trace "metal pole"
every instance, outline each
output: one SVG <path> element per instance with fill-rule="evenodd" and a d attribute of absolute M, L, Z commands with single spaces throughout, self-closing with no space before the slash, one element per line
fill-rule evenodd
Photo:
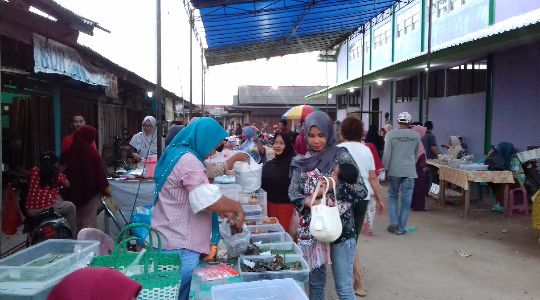
<path fill-rule="evenodd" d="M 429 0 L 428 7 L 428 41 L 426 58 L 427 60 L 426 72 L 425 81 L 425 102 L 424 121 L 428 121 L 429 119 L 429 83 L 431 63 L 430 59 L 431 51 L 431 47 L 432 25 L 432 0 Z"/>
<path fill-rule="evenodd" d="M 193 21 L 194 23 L 193 16 L 193 12 L 190 8 L 189 12 L 189 16 L 190 20 L 189 19 L 190 25 L 190 41 L 189 46 L 190 44 L 190 49 L 189 53 L 190 57 L 189 62 L 190 60 L 190 88 L 189 99 L 190 105 L 188 118 L 191 119 L 192 117 L 192 106 L 193 100 L 192 102 L 193 96 L 193 52 Z"/>
<path fill-rule="evenodd" d="M 0 35 L 0 125 L 2 122 L 2 110 L 1 106 L 2 92 L 2 70 L 1 72 L 2 66 L 2 38 Z M 4 172 L 0 172 L 0 186 L 3 186 L 3 180 L 2 173 Z M 3 145 L 2 138 L 2 130 L 0 130 L 0 145 Z M 0 205 L 0 216 L 2 213 L 3 205 Z M 0 163 L 2 160 L 2 151 L 0 151 Z M 3 191 L 0 191 L 0 195 L 3 195 Z M 0 170 L 1 171 L 3 171 L 3 163 L 2 165 L 2 170 Z"/>
<path fill-rule="evenodd" d="M 203 45 L 200 45 L 201 49 L 201 99 L 203 118 L 205 115 L 205 98 L 204 100 L 205 94 L 204 86 L 205 84 L 205 76 L 204 57 L 204 50 L 202 46 Z"/>
<path fill-rule="evenodd" d="M 328 59 L 325 59 L 326 84 L 327 86 L 326 92 L 327 96 L 326 97 L 326 113 L 329 114 L 329 92 L 328 75 Z M 329 56 L 328 55 L 328 50 L 325 50 L 325 57 Z M 336 119 L 337 117 L 337 110 L 336 112 Z"/>
<path fill-rule="evenodd" d="M 362 110 L 363 108 L 362 107 L 364 99 L 364 84 L 365 66 L 364 68 L 365 62 L 365 25 L 363 25 L 362 39 L 362 65 L 361 84 L 361 94 L 360 109 L 360 113 Z M 361 117 L 361 113 L 360 114 L 360 119 Z"/>
<path fill-rule="evenodd" d="M 156 122 L 157 129 L 156 133 L 157 137 L 157 152 L 158 160 L 161 156 L 162 152 L 162 144 L 161 142 L 163 129 L 162 125 L 162 101 L 161 78 L 161 0 L 156 0 L 156 55 L 157 75 L 155 95 L 156 107 L 156 114 L 157 124 Z"/>

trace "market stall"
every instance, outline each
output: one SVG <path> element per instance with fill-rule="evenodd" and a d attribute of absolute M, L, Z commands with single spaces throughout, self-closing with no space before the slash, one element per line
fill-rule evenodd
<path fill-rule="evenodd" d="M 444 207 L 445 199 L 445 192 L 448 183 L 454 184 L 463 190 L 465 207 L 464 210 L 464 215 L 467 219 L 470 211 L 470 197 L 471 183 L 475 182 L 480 183 L 489 183 L 504 184 L 504 203 L 505 207 L 508 207 L 508 192 L 510 184 L 514 184 L 514 178 L 511 171 L 491 171 L 487 170 L 487 166 L 483 166 L 478 164 L 464 163 L 450 164 L 437 160 L 428 160 L 428 164 L 438 168 L 439 179 L 440 181 L 440 205 Z M 480 168 L 484 170 L 476 170 Z"/>
<path fill-rule="evenodd" d="M 111 190 L 112 197 L 124 215 L 129 219 L 135 204 L 137 206 L 152 204 L 153 195 L 155 190 L 155 183 L 153 179 L 135 179 L 119 178 L 117 179 L 109 179 L 109 183 Z M 109 218 L 105 218 L 105 232 L 112 237 L 116 237 L 118 235 L 119 231 L 117 227 Z M 121 217 L 117 215 L 117 219 L 121 228 L 127 225 Z"/>

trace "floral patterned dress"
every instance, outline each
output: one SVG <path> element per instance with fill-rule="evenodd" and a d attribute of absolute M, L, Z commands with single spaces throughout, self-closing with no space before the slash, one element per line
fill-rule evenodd
<path fill-rule="evenodd" d="M 317 241 L 310 233 L 309 226 L 311 219 L 311 213 L 310 208 L 304 206 L 304 200 L 310 199 L 316 188 L 317 183 L 321 180 L 323 176 L 329 177 L 338 165 L 346 163 L 356 165 L 355 161 L 348 152 L 342 152 L 334 161 L 330 169 L 327 173 L 323 174 L 317 169 L 305 172 L 294 168 L 291 183 L 289 187 L 289 196 L 300 215 L 297 231 L 298 244 L 312 270 L 317 268 L 329 262 L 328 244 Z M 338 181 L 336 184 L 336 195 L 331 191 L 326 194 L 327 206 L 336 206 L 336 196 L 343 227 L 341 236 L 331 244 L 337 244 L 352 238 L 357 238 L 358 234 L 355 228 L 354 219 L 351 207 L 356 203 L 366 198 L 367 194 L 367 190 L 360 175 L 356 183 L 352 184 Z"/>

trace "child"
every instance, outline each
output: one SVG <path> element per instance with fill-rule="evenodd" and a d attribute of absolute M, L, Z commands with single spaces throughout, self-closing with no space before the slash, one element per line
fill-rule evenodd
<path fill-rule="evenodd" d="M 25 202 L 25 205 L 28 215 L 32 217 L 48 209 L 53 208 L 59 214 L 66 218 L 72 230 L 75 229 L 75 215 L 76 217 L 75 206 L 73 203 L 58 199 L 59 190 L 63 187 L 69 187 L 69 182 L 64 174 L 58 171 L 58 160 L 56 156 L 53 152 L 48 151 L 41 154 L 39 167 L 32 168 L 29 174 L 29 185 L 28 196 Z"/>

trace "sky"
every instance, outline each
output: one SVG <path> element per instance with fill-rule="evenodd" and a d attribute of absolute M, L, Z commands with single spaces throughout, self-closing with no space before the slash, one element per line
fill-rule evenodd
<path fill-rule="evenodd" d="M 79 43 L 89 47 L 121 66 L 133 71 L 142 77 L 152 82 L 156 82 L 156 31 L 155 26 L 156 14 L 155 1 L 147 0 L 54 0 L 61 5 L 84 17 L 97 22 L 112 33 L 108 33 L 96 28 L 93 36 L 80 33 Z M 317 52 L 307 53 L 209 67 L 206 74 L 206 104 L 231 104 L 239 85 L 266 85 L 270 86 L 289 85 L 333 85 L 336 80 L 336 63 L 317 62 Z M 189 40 L 190 30 L 187 16 L 181 0 L 162 0 L 162 86 L 172 92 L 189 99 L 190 93 L 189 70 Z M 199 44 L 194 38 L 193 57 L 193 101 L 196 105 L 201 103 L 202 86 L 201 53 Z"/>

